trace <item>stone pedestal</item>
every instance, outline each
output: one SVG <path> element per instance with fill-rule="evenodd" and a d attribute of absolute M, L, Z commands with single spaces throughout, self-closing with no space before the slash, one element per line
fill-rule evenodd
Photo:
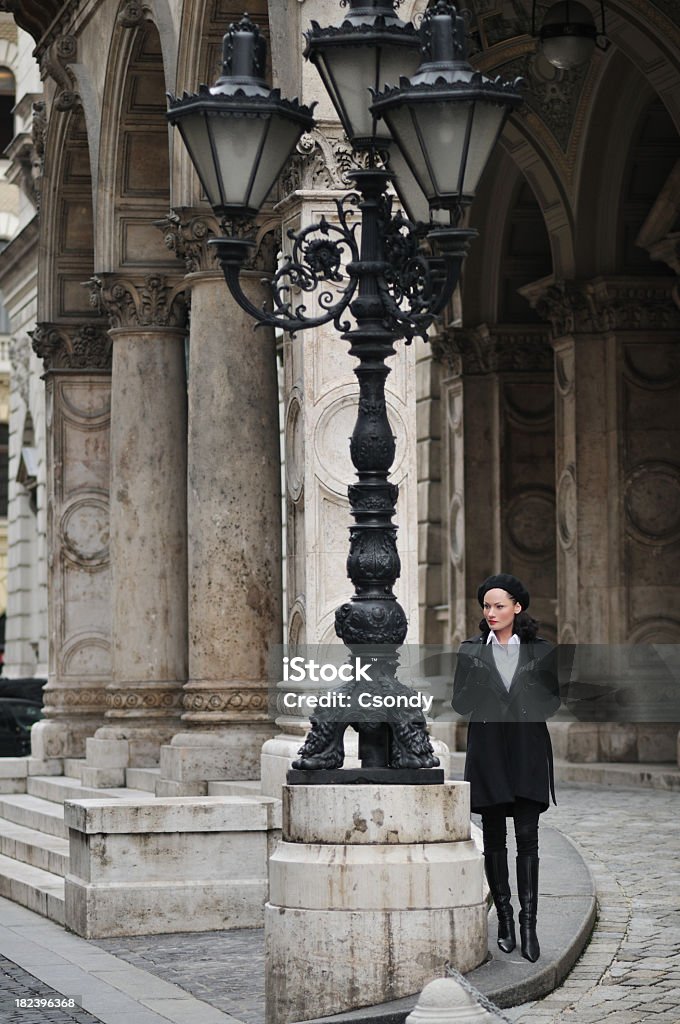
<path fill-rule="evenodd" d="M 111 390 L 111 341 L 103 327 L 92 324 L 74 326 L 40 323 L 33 333 L 33 347 L 44 363 L 47 436 L 47 487 L 48 583 L 49 677 L 44 693 L 45 717 L 32 728 L 32 773 L 54 769 L 53 761 L 67 757 L 84 757 L 86 740 L 103 722 L 106 703 L 106 687 L 111 681 L 111 632 L 109 534 L 109 446 Z"/>
<path fill-rule="evenodd" d="M 275 338 L 272 329 L 259 329 L 233 299 L 206 243 L 216 226 L 210 218 L 192 216 L 185 210 L 167 220 L 166 242 L 183 256 L 190 272 L 184 282 L 191 299 L 188 460 L 188 681 L 184 687 L 181 729 L 162 750 L 157 795 L 206 794 L 208 781 L 258 779 L 262 744 L 276 731 L 268 711 L 268 661 L 272 647 L 281 642 L 281 528 L 280 457 Z M 267 297 L 261 280 L 270 268 L 278 243 L 264 226 L 252 269 L 241 275 L 246 292 L 259 308 Z"/>
<path fill-rule="evenodd" d="M 113 344 L 111 442 L 111 471 L 115 486 L 111 496 L 112 647 L 112 680 L 107 693 L 106 727 L 94 736 L 103 742 L 102 782 L 97 783 L 96 772 L 88 772 L 88 785 L 110 785 L 109 740 L 128 742 L 129 766 L 146 767 L 158 764 L 160 748 L 178 729 L 187 670 L 186 567 L 186 395 L 184 307 L 181 293 L 158 275 L 138 281 L 108 277 L 95 280 L 94 296 L 111 319 Z M 88 768 L 99 769 L 97 743 L 88 747 Z"/>
<path fill-rule="evenodd" d="M 151 795 L 145 804 L 126 800 L 71 801 L 65 805 L 65 821 L 70 833 L 69 873 L 65 883 L 65 926 L 85 938 L 262 927 L 263 908 L 267 895 L 267 856 L 280 828 L 279 802 L 255 797 L 216 797 L 156 799 Z"/>
<path fill-rule="evenodd" d="M 441 786 L 285 786 L 283 792 L 283 838 L 270 860 L 270 897 L 265 909 L 265 944 L 268 963 L 266 1024 L 284 1024 L 395 999 L 417 992 L 429 981 L 443 973 L 446 960 L 464 972 L 481 964 L 487 953 L 487 913 L 483 888 L 483 862 L 470 833 L 468 783 L 447 783 Z"/>

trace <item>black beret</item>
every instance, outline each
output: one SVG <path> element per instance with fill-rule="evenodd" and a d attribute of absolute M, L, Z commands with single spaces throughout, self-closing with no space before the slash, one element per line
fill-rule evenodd
<path fill-rule="evenodd" d="M 480 606 L 483 606 L 485 594 L 489 591 L 496 588 L 504 590 L 512 596 L 522 607 L 524 611 L 529 607 L 530 601 L 530 595 L 519 579 L 512 575 L 507 573 L 502 573 L 488 577 L 480 586 L 477 595 Z"/>

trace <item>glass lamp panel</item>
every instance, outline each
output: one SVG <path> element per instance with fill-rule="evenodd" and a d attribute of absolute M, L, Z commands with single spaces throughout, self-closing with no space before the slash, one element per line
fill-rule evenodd
<path fill-rule="evenodd" d="M 468 196 L 474 196 L 481 176 L 497 140 L 504 121 L 506 110 L 504 106 L 478 101 L 474 106 L 473 118 L 463 185 L 463 195 Z"/>
<path fill-rule="evenodd" d="M 425 156 L 421 147 L 413 116 L 413 108 L 403 103 L 384 112 L 383 118 L 398 147 L 402 159 L 427 199 L 433 198 L 434 188 Z M 397 148 L 392 146 L 392 152 Z"/>
<path fill-rule="evenodd" d="M 225 206 L 251 206 L 250 199 L 251 187 L 261 149 L 269 124 L 269 119 L 260 117 L 236 117 L 219 116 L 209 116 L 209 123 L 214 142 L 217 162 L 219 166 Z"/>
<path fill-rule="evenodd" d="M 433 199 L 439 196 L 451 196 L 458 195 L 461 166 L 464 155 L 468 121 L 472 111 L 472 103 L 468 101 L 452 102 L 422 102 L 414 107 L 413 114 L 417 121 L 422 143 L 427 152 L 429 166 L 433 184 L 432 193 L 428 197 Z"/>
<path fill-rule="evenodd" d="M 252 191 L 248 201 L 249 206 L 259 208 L 266 198 L 302 132 L 301 126 L 289 119 L 275 114 L 268 121 L 269 126 L 252 187 Z"/>
<path fill-rule="evenodd" d="M 210 204 L 214 207 L 222 206 L 222 199 L 213 157 L 206 116 L 201 112 L 196 112 L 178 118 L 177 125 Z"/>
<path fill-rule="evenodd" d="M 548 62 L 558 68 L 568 70 L 589 62 L 595 46 L 595 40 L 589 37 L 581 36 L 565 36 L 547 38 L 543 40 L 542 45 L 543 54 Z"/>
<path fill-rule="evenodd" d="M 428 200 L 399 147 L 395 143 L 390 147 L 389 168 L 393 175 L 393 183 L 407 216 L 414 222 L 428 222 L 430 216 Z"/>
<path fill-rule="evenodd" d="M 370 97 L 367 89 L 373 82 L 372 73 L 365 82 L 365 69 L 362 62 L 357 59 L 359 53 L 364 53 L 365 49 L 349 49 L 341 47 L 328 47 L 322 53 L 318 53 L 317 66 L 338 115 L 348 136 L 370 134 L 372 121 L 368 108 Z M 374 66 L 371 60 L 371 72 Z"/>

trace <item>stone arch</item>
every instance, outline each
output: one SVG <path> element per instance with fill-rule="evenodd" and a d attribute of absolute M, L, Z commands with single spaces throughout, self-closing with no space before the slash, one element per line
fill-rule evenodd
<path fill-rule="evenodd" d="M 464 272 L 463 295 L 463 311 L 466 324 L 506 322 L 504 310 L 508 304 L 509 295 L 503 293 L 510 287 L 520 286 L 548 273 L 547 263 L 552 260 L 553 247 L 545 212 L 530 180 L 520 169 L 506 151 L 501 151 L 485 173 L 471 215 L 471 222 L 480 232 L 480 240 L 472 246 Z M 525 267 L 516 266 L 512 271 L 508 262 L 512 255 L 512 245 L 509 236 L 512 218 L 517 212 L 518 201 L 528 209 L 531 204 L 533 215 L 540 213 L 550 252 L 543 261 L 523 260 L 519 248 L 515 254 L 516 260 L 526 263 Z M 526 322 L 532 322 L 535 317 L 527 303 Z M 512 281 L 508 280 L 509 275 L 518 279 Z M 527 202 L 521 199 L 523 192 Z"/>
<path fill-rule="evenodd" d="M 615 52 L 608 64 L 594 100 L 585 129 L 581 163 L 578 170 L 576 211 L 579 228 L 577 240 L 576 271 L 574 276 L 584 279 L 598 274 L 620 272 L 621 224 L 621 201 L 630 169 L 631 149 L 635 144 L 642 120 L 658 96 L 648 81 L 622 52 Z"/>
<path fill-rule="evenodd" d="M 79 104 L 67 112 L 53 111 L 47 138 L 43 190 L 54 198 L 43 209 L 42 242 L 39 255 L 38 321 L 67 324 L 79 324 L 95 315 L 83 284 L 94 274 L 94 258 L 93 190 L 87 129 L 83 107 Z"/>
<path fill-rule="evenodd" d="M 173 91 L 180 96 L 183 91 L 192 93 L 197 91 L 199 84 L 212 84 L 220 73 L 222 40 L 229 24 L 240 19 L 244 11 L 243 3 L 238 0 L 224 0 L 218 5 L 206 0 L 196 0 L 191 5 L 185 4 L 180 35 L 180 44 L 177 62 L 177 77 Z M 181 142 L 178 131 L 171 131 L 172 168 L 172 207 L 197 207 L 202 204 L 200 184 L 185 147 Z M 253 0 L 248 6 L 249 16 L 259 27 L 263 34 L 269 38 L 269 20 L 267 0 Z M 271 48 L 268 48 L 268 61 L 272 59 Z"/>
<path fill-rule="evenodd" d="M 668 74 L 669 65 L 678 69 L 678 53 L 680 49 L 680 26 L 667 17 L 651 0 L 607 0 L 607 36 L 637 69 L 663 101 L 680 132 L 680 76 Z"/>
<path fill-rule="evenodd" d="M 128 19 L 125 6 L 118 16 L 109 56 L 103 105 L 98 179 L 95 246 L 95 267 L 96 271 L 125 271 L 138 274 L 177 267 L 162 244 L 162 237 L 154 222 L 166 216 L 170 202 L 169 134 L 166 118 L 164 47 L 161 36 L 146 7 L 142 12 L 136 4 Z"/>

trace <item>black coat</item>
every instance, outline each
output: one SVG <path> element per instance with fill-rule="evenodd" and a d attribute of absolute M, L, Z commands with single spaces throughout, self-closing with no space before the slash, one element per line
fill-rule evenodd
<path fill-rule="evenodd" d="M 560 706 L 555 646 L 540 638 L 521 644 L 516 670 L 508 692 L 496 667 L 492 649 L 482 635 L 462 642 L 458 655 L 453 688 L 452 707 L 462 715 L 470 715 L 464 778 L 471 785 L 471 809 L 477 813 L 492 805 L 509 803 L 520 797 L 536 800 L 547 811 L 551 795 L 555 804 L 552 749 L 546 721 Z"/>

